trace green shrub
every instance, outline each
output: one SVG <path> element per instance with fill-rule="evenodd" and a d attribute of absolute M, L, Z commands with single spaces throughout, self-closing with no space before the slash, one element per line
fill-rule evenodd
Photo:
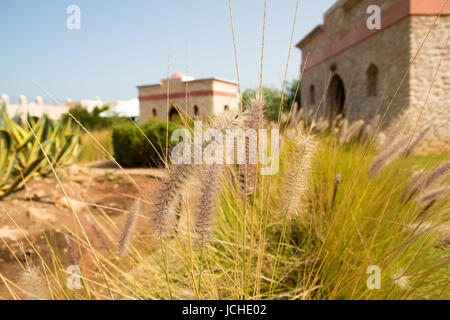
<path fill-rule="evenodd" d="M 122 123 L 114 127 L 112 135 L 114 155 L 116 160 L 124 167 L 135 167 L 140 166 L 149 167 L 160 166 L 165 158 L 166 138 L 166 122 L 156 122 L 151 120 L 143 125 L 138 125 L 131 123 Z M 180 127 L 178 125 L 169 121 L 168 129 L 169 133 L 169 153 L 175 143 L 170 141 L 170 137 L 173 131 Z"/>
<path fill-rule="evenodd" d="M 86 109 L 80 106 L 75 107 L 70 109 L 70 113 L 86 128 L 89 130 L 99 130 L 108 128 L 112 128 L 114 126 L 119 123 L 128 122 L 127 118 L 123 118 L 118 116 L 106 117 L 101 117 L 101 113 L 108 111 L 110 106 L 106 105 L 100 108 L 96 107 L 90 112 Z M 70 115 L 66 114 L 62 117 L 65 119 Z"/>

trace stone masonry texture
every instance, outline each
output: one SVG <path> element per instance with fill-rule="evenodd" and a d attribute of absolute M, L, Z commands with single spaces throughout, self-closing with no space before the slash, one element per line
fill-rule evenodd
<path fill-rule="evenodd" d="M 351 122 L 361 119 L 368 123 L 378 114 L 385 115 L 382 130 L 395 128 L 400 119 L 406 119 L 417 133 L 429 125 L 431 129 L 420 151 L 436 153 L 450 152 L 450 57 L 448 48 L 450 36 L 450 16 L 446 12 L 440 16 L 428 14 L 406 14 L 402 16 L 403 11 L 415 5 L 405 0 L 340 0 L 324 14 L 324 24 L 296 45 L 302 50 L 303 62 L 324 53 L 348 35 L 356 37 L 355 30 L 360 30 L 366 26 L 368 5 L 377 5 L 381 8 L 382 18 L 390 19 L 385 12 L 392 17 L 398 14 L 398 19 L 393 23 L 346 48 L 333 56 L 317 61 L 311 66 L 307 64 L 302 79 L 302 105 L 332 120 L 333 98 L 330 93 L 333 85 L 330 80 L 337 76 L 341 79 L 345 94 L 344 115 Z M 367 72 L 370 66 L 375 66 L 377 70 L 377 93 L 373 96 L 368 94 L 369 79 Z M 439 0 L 431 0 L 436 4 Z M 418 0 L 408 0 L 412 3 Z"/>

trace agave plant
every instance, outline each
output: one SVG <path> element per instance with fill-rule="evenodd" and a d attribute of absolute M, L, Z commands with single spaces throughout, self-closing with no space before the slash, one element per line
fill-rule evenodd
<path fill-rule="evenodd" d="M 36 159 L 28 166 L 18 174 L 14 169 L 17 158 L 17 152 L 15 152 L 14 141 L 10 133 L 3 128 L 0 128 L 0 198 L 5 196 L 22 187 L 25 183 L 36 171 L 40 163 L 45 158 L 42 156 Z"/>
<path fill-rule="evenodd" d="M 51 173 L 51 167 L 45 156 L 46 154 L 53 167 L 57 167 L 69 164 L 76 159 L 80 148 L 80 137 L 79 130 L 71 119 L 63 119 L 55 123 L 45 116 L 38 120 L 34 120 L 28 114 L 26 123 L 19 125 L 19 119 L 11 119 L 6 112 L 4 105 L 0 111 L 0 198 L 5 196 L 21 188 L 32 176 L 37 174 L 44 175 Z"/>
<path fill-rule="evenodd" d="M 21 125 L 9 117 L 4 110 L 2 110 L 1 117 L 7 131 L 14 141 L 15 151 L 17 154 L 17 161 L 15 167 L 18 170 L 23 171 L 38 159 L 44 156 L 44 151 L 54 168 L 72 163 L 77 157 L 80 148 L 80 137 L 79 130 L 74 122 L 69 118 L 61 120 L 55 123 L 45 116 L 36 121 L 28 115 L 26 123 Z M 42 175 L 48 175 L 51 171 L 51 167 L 48 161 L 41 161 L 35 173 Z"/>
<path fill-rule="evenodd" d="M 12 140 L 8 132 L 4 129 L 0 127 L 0 196 L 7 193 L 8 189 L 7 183 L 11 176 L 15 162 L 16 158 L 15 153 L 11 152 L 11 144 Z"/>
<path fill-rule="evenodd" d="M 42 139 L 38 137 L 39 141 L 43 141 L 47 146 L 43 147 L 51 162 L 53 167 L 58 167 L 68 165 L 72 163 L 77 159 L 80 149 L 80 134 L 79 129 L 75 123 L 70 117 L 59 121 L 55 124 L 47 118 L 41 118 L 41 121 L 45 121 L 45 126 L 49 127 L 42 132 L 47 132 L 47 136 Z M 51 168 L 47 161 L 40 166 L 39 174 L 46 175 L 51 172 Z M 35 124 L 38 126 L 39 122 Z"/>

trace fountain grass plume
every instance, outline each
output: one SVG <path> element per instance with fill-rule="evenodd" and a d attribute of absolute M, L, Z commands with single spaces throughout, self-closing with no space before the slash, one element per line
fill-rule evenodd
<path fill-rule="evenodd" d="M 450 170 L 450 161 L 447 161 L 442 164 L 430 173 L 430 174 L 424 182 L 424 189 L 425 189 L 432 185 L 436 182 L 444 175 Z"/>
<path fill-rule="evenodd" d="M 421 180 L 425 174 L 425 171 L 421 171 L 421 172 L 415 174 L 411 179 L 402 196 L 402 200 L 403 202 L 407 202 L 411 199 L 414 194 L 412 192 L 416 187 L 419 181 L 421 181 Z"/>
<path fill-rule="evenodd" d="M 426 136 L 430 129 L 430 127 L 427 127 L 421 131 L 414 140 L 411 141 L 411 142 L 404 152 L 404 156 L 406 157 L 413 153 L 421 144 L 426 137 Z"/>
<path fill-rule="evenodd" d="M 348 143 L 354 136 L 360 132 L 360 130 L 364 124 L 364 122 L 363 120 L 359 120 L 355 122 L 350 126 L 349 126 L 345 133 L 343 137 L 341 135 L 341 143 Z"/>
<path fill-rule="evenodd" d="M 434 199 L 432 200 L 430 200 L 418 214 L 416 218 L 416 221 L 422 219 L 428 212 L 433 206 L 436 202 L 436 200 Z"/>
<path fill-rule="evenodd" d="M 162 181 L 163 185 L 160 189 L 157 198 L 157 200 L 152 211 L 152 219 L 157 237 L 161 237 L 169 235 L 171 227 L 170 218 L 173 214 L 177 215 L 181 212 L 180 203 L 182 202 L 183 196 L 182 192 L 184 189 L 188 180 L 194 173 L 196 170 L 191 157 L 191 164 L 186 164 L 170 165 L 167 171 L 167 177 Z M 228 112 L 220 117 L 213 120 L 213 125 L 223 133 L 228 129 L 229 129 L 241 126 L 242 120 L 242 116 L 240 113 Z M 212 142 L 208 141 L 201 144 L 202 150 Z M 194 144 L 192 150 L 195 150 L 200 147 Z M 177 226 L 173 226 L 175 231 Z"/>
<path fill-rule="evenodd" d="M 406 197 L 406 201 L 408 201 L 414 197 L 418 193 L 427 189 L 440 179 L 444 175 L 450 170 L 450 160 L 442 164 L 431 172 L 430 174 L 426 176 L 422 173 L 412 179 L 410 186 L 408 190 L 410 190 L 409 195 L 410 196 Z"/>
<path fill-rule="evenodd" d="M 437 198 L 439 198 L 444 195 L 448 195 L 448 190 L 449 192 L 450 188 L 449 186 L 444 186 L 442 187 L 441 187 L 431 191 L 428 193 L 420 197 L 420 202 L 427 202 Z"/>
<path fill-rule="evenodd" d="M 450 235 L 448 235 L 444 237 L 439 243 L 435 245 L 435 248 L 443 250 L 448 248 L 449 246 L 450 248 Z"/>
<path fill-rule="evenodd" d="M 105 238 L 103 237 L 102 233 L 98 229 L 94 222 L 88 214 L 85 214 L 86 221 L 87 221 L 91 229 L 95 236 L 98 240 L 103 248 L 108 250 L 110 249 Z"/>
<path fill-rule="evenodd" d="M 121 236 L 118 243 L 118 256 L 123 258 L 128 251 L 130 244 L 131 239 L 136 225 L 137 219 L 139 215 L 141 207 L 141 203 L 140 199 L 137 199 L 133 206 L 132 210 L 128 213 L 126 221 L 122 230 Z"/>
<path fill-rule="evenodd" d="M 211 221 L 216 208 L 216 204 L 217 194 L 220 188 L 220 181 L 222 174 L 224 168 L 220 165 L 213 164 L 211 165 L 203 165 L 200 169 L 200 183 L 201 181 L 200 193 L 201 193 L 197 209 L 195 213 L 195 227 L 198 237 L 200 246 L 203 246 L 207 239 L 207 237 L 211 232 Z"/>
<path fill-rule="evenodd" d="M 402 130 L 395 136 L 392 142 L 383 147 L 381 151 L 372 163 L 369 169 L 369 177 L 372 178 L 376 176 L 393 160 L 403 153 L 404 149 L 407 145 L 409 141 L 409 135 Z"/>
<path fill-rule="evenodd" d="M 202 164 L 198 169 L 201 186 L 200 187 L 200 197 L 197 209 L 195 213 L 195 228 L 199 238 L 200 245 L 203 246 L 208 236 L 211 232 L 211 220 L 216 208 L 216 200 L 218 192 L 220 188 L 220 183 L 223 172 L 224 166 L 223 164 L 217 164 Z M 241 116 L 230 114 L 229 115 L 225 115 L 214 120 L 213 126 L 223 133 L 228 129 L 237 128 L 242 126 Z"/>
<path fill-rule="evenodd" d="M 33 266 L 27 264 L 25 272 L 22 273 L 18 282 L 18 286 L 22 289 L 25 295 L 25 300 L 49 300 L 50 298 L 49 292 L 47 286 L 46 288 L 45 282 L 42 278 L 37 268 Z"/>
<path fill-rule="evenodd" d="M 316 143 L 314 138 L 312 135 L 300 134 L 295 138 L 291 157 L 292 161 L 290 166 L 287 170 L 287 175 L 284 188 L 285 192 L 284 199 L 284 209 L 289 218 L 292 214 L 296 213 L 302 202 L 306 198 L 309 187 L 309 183 L 311 176 L 312 165 L 314 153 L 316 149 Z"/>
<path fill-rule="evenodd" d="M 254 187 L 256 176 L 256 164 L 249 163 L 250 145 L 249 139 L 245 136 L 245 165 L 241 165 L 240 170 L 241 186 L 242 194 L 242 198 L 248 197 L 254 193 Z M 252 99 L 248 108 L 245 113 L 244 130 L 252 129 L 256 131 L 258 135 L 258 130 L 262 127 L 262 123 L 264 119 L 264 114 L 263 110 L 264 100 L 256 98 Z"/>
<path fill-rule="evenodd" d="M 168 168 L 167 177 L 162 181 L 163 185 L 160 189 L 152 214 L 152 219 L 157 236 L 160 237 L 168 235 L 170 226 L 169 218 L 172 213 L 176 211 L 178 200 L 185 185 L 194 170 L 194 166 L 186 164 L 182 164 L 180 165 L 174 165 Z"/>

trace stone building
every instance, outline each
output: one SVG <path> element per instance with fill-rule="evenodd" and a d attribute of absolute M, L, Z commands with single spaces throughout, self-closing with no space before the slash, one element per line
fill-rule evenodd
<path fill-rule="evenodd" d="M 150 119 L 167 120 L 167 108 L 169 120 L 173 120 L 178 115 L 185 112 L 191 117 L 197 117 L 206 114 L 218 115 L 228 110 L 238 110 L 239 106 L 239 100 L 238 85 L 234 82 L 218 78 L 195 79 L 187 78 L 177 72 L 169 79 L 164 79 L 159 83 L 150 85 L 138 86 L 140 106 L 140 116 L 139 120 L 142 124 Z M 169 104 L 167 104 L 168 91 L 169 86 Z"/>
<path fill-rule="evenodd" d="M 418 125 L 418 130 L 427 126 L 431 127 L 424 149 L 430 152 L 450 152 L 450 58 L 449 54 L 450 20 L 450 2 L 446 4 L 446 0 L 338 0 L 324 15 L 324 22 L 313 30 L 296 45 L 302 52 L 302 104 L 330 119 L 340 113 L 351 121 L 362 119 L 368 122 L 377 115 L 387 113 L 382 127 L 387 128 L 402 116 Z M 373 5 L 380 7 L 381 29 L 370 29 L 366 20 L 373 14 L 367 9 Z"/>

